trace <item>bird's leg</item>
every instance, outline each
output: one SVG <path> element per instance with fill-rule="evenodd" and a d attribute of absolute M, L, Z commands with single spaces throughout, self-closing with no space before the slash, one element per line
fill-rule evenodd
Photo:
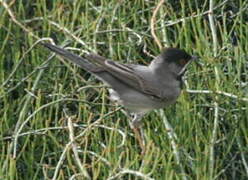
<path fill-rule="evenodd" d="M 141 126 L 141 122 L 143 116 L 144 116 L 143 112 L 142 114 L 140 113 L 138 114 L 134 114 L 134 116 L 131 123 L 131 128 L 133 129 L 135 136 L 138 141 L 139 145 L 142 150 L 142 154 L 141 152 L 142 156 L 145 152 L 146 151 L 145 144 L 144 134 L 142 128 L 140 128 Z"/>
<path fill-rule="evenodd" d="M 140 128 L 141 126 L 141 121 L 144 115 L 144 113 L 136 113 L 131 115 L 134 115 L 132 116 L 133 118 L 131 122 L 132 129 L 133 128 Z"/>

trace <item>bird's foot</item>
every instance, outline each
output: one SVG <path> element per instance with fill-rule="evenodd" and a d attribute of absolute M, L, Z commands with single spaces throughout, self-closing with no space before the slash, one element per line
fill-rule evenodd
<path fill-rule="evenodd" d="M 131 125 L 132 130 L 134 128 L 138 129 L 141 128 L 142 125 L 141 120 L 134 120 L 136 119 L 132 120 Z"/>
<path fill-rule="evenodd" d="M 132 129 L 135 128 L 140 128 L 142 124 L 141 121 L 144 114 L 131 114 L 132 119 L 131 123 L 131 127 Z"/>
<path fill-rule="evenodd" d="M 142 157 L 144 155 L 146 151 L 145 140 L 143 131 L 141 127 L 142 123 L 141 125 L 141 120 L 143 116 L 143 114 L 139 115 L 141 114 L 134 114 L 134 115 L 133 119 L 131 123 L 131 128 L 133 129 L 135 136 L 135 137 L 137 140 L 142 151 L 141 152 Z"/>

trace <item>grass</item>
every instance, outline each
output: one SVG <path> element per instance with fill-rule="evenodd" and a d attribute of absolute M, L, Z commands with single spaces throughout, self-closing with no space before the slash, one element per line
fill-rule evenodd
<path fill-rule="evenodd" d="M 156 16 L 155 33 L 163 46 L 172 46 L 181 48 L 192 54 L 200 56 L 204 67 L 200 68 L 192 64 L 189 68 L 186 77 L 186 86 L 176 104 L 159 111 L 150 112 L 143 120 L 143 127 L 145 135 L 147 151 L 143 156 L 129 126 L 128 119 L 119 107 L 110 102 L 107 95 L 107 88 L 87 73 L 66 61 L 62 62 L 45 48 L 37 44 L 37 40 L 29 31 L 39 38 L 51 37 L 60 46 L 70 47 L 75 53 L 96 52 L 111 59 L 125 63 L 133 63 L 148 64 L 152 59 L 148 54 L 157 55 L 160 51 L 151 33 L 151 20 L 153 12 L 159 1 L 151 1 L 135 0 L 131 1 L 111 0 L 91 1 L 87 0 L 67 1 L 63 0 L 49 1 L 34 0 L 30 1 L 0 1 L 0 11 L 0 130 L 0 179 L 18 180 L 37 179 L 53 179 L 64 180 L 71 179 L 113 179 L 159 179 L 163 180 L 188 179 L 206 180 L 219 179 L 247 179 L 248 175 L 248 77 L 248 25 L 247 0 L 233 1 L 215 1 L 213 9 L 214 27 L 209 26 L 209 1 L 171 1 L 163 3 Z M 170 123 L 177 137 L 175 138 L 172 131 L 165 127 L 167 119 Z M 7 9 L 3 2 L 11 6 Z M 212 29 L 216 27 L 216 34 Z M 214 36 L 217 41 L 213 43 Z"/>

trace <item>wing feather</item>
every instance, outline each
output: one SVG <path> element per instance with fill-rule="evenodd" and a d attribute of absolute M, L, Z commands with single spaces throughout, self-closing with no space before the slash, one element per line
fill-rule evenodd
<path fill-rule="evenodd" d="M 161 100 L 164 99 L 161 94 L 161 90 L 158 89 L 150 86 L 149 82 L 147 82 L 147 80 L 143 78 L 141 74 L 140 74 L 136 71 L 130 66 L 125 64 L 121 64 L 117 62 L 110 60 L 107 59 L 101 56 L 94 54 L 90 54 L 86 56 L 86 58 L 93 62 L 98 64 L 107 71 L 118 79 L 135 89 L 142 92 L 143 93 L 149 95 L 154 98 Z"/>

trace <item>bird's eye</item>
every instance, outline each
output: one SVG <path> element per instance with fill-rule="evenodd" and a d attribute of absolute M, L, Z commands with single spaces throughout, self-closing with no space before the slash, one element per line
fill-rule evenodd
<path fill-rule="evenodd" d="M 183 66 L 187 64 L 188 61 L 184 59 L 180 59 L 179 62 L 179 64 Z"/>

